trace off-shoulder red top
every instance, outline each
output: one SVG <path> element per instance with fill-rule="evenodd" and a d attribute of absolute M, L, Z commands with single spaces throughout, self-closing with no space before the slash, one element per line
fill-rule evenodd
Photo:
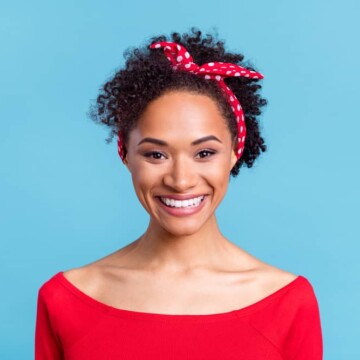
<path fill-rule="evenodd" d="M 318 303 L 311 283 L 303 276 L 299 275 L 288 284 L 257 302 L 243 308 L 223 313 L 190 315 L 182 314 L 162 314 L 133 311 L 111 307 L 87 295 L 66 279 L 61 270 L 40 287 L 38 294 L 35 339 L 35 360 L 151 360 L 271 360 L 322 360 L 323 354 L 322 333 Z"/>

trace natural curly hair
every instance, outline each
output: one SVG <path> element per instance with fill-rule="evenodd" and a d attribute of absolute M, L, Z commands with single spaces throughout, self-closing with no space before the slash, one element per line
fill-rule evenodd
<path fill-rule="evenodd" d="M 137 120 L 150 102 L 169 91 L 187 91 L 208 96 L 215 101 L 226 121 L 235 147 L 237 139 L 237 125 L 235 115 L 220 88 L 215 80 L 206 80 L 202 77 L 185 71 L 173 70 L 170 62 L 166 57 L 161 49 L 150 49 L 149 45 L 154 42 L 161 41 L 171 41 L 181 44 L 188 50 L 196 64 L 201 65 L 208 62 L 225 62 L 234 63 L 252 70 L 256 71 L 249 62 L 243 62 L 244 56 L 239 53 L 226 52 L 224 48 L 224 41 L 217 40 L 216 35 L 206 34 L 204 37 L 199 29 L 192 27 L 189 33 L 180 34 L 176 32 L 172 32 L 169 39 L 164 35 L 150 38 L 150 42 L 141 47 L 127 49 L 124 54 L 126 60 L 124 68 L 117 71 L 113 77 L 104 84 L 96 101 L 91 107 L 89 115 L 95 122 L 107 125 L 111 128 L 110 136 L 106 140 L 108 144 L 121 130 L 125 153 L 130 131 L 136 126 Z M 246 130 L 247 130 L 243 153 L 232 169 L 230 174 L 234 177 L 238 175 L 241 166 L 245 163 L 248 168 L 252 167 L 255 160 L 260 154 L 260 150 L 266 152 L 266 146 L 260 134 L 259 125 L 257 117 L 261 114 L 261 107 L 267 104 L 266 100 L 259 95 L 258 90 L 262 88 L 257 79 L 242 77 L 229 77 L 224 80 L 238 99 L 244 111 Z"/>

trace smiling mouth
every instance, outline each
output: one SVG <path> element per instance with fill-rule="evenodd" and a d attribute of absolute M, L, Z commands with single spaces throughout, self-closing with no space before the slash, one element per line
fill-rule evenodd
<path fill-rule="evenodd" d="M 205 195 L 194 198 L 185 200 L 177 200 L 164 197 L 159 197 L 160 201 L 165 205 L 168 207 L 175 208 L 194 208 L 199 206 L 201 202 L 205 199 Z"/>

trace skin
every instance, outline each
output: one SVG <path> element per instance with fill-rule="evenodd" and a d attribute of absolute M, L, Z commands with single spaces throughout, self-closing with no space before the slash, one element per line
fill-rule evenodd
<path fill-rule="evenodd" d="M 171 314 L 206 314 L 226 312 L 250 305 L 272 293 L 295 279 L 296 275 L 267 264 L 254 257 L 224 237 L 219 228 L 215 212 L 225 195 L 228 187 L 230 170 L 236 162 L 234 144 L 225 120 L 222 116 L 215 101 L 207 96 L 184 91 L 171 91 L 150 102 L 138 121 L 136 128 L 130 133 L 125 163 L 130 173 L 137 197 L 149 215 L 149 225 L 143 235 L 128 245 L 105 257 L 85 266 L 65 271 L 64 276 L 84 293 L 103 303 L 119 308 L 135 311 Z M 160 202 L 157 196 L 184 196 L 189 195 L 206 195 L 200 211 L 192 214 L 171 214 Z M 157 139 L 156 144 L 148 139 Z"/>

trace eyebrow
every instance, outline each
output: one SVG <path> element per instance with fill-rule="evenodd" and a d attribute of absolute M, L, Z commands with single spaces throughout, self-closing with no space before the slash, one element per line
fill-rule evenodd
<path fill-rule="evenodd" d="M 148 137 L 147 137 L 143 139 L 137 144 L 138 146 L 144 143 L 150 143 L 155 144 L 161 146 L 169 146 L 167 145 L 169 144 L 164 141 L 159 139 Z M 192 145 L 197 145 L 204 142 L 209 141 L 216 141 L 220 143 L 222 143 L 217 137 L 213 135 L 208 135 L 210 136 L 206 136 L 193 141 L 191 144 Z"/>

